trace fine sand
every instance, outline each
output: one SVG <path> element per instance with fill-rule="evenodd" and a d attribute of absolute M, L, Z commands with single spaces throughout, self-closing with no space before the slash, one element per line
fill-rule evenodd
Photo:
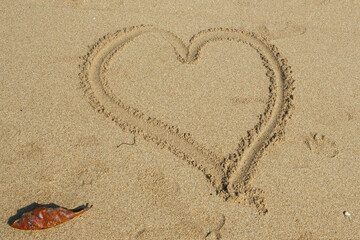
<path fill-rule="evenodd" d="M 296 239 L 360 239 L 360 123 L 360 26 L 360 4 L 356 1 L 311 0 L 299 1 L 228 0 L 222 1 L 93 0 L 3 0 L 0 4 L 1 31 L 0 80 L 0 239 Z M 22 231 L 9 226 L 15 218 L 35 204 L 55 204 L 70 209 L 88 203 L 94 205 L 89 211 L 64 224 L 43 231 Z"/>

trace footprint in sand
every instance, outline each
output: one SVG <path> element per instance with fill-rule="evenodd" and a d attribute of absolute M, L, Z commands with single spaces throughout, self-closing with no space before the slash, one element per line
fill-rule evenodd
<path fill-rule="evenodd" d="M 304 34 L 306 31 L 306 27 L 289 22 L 284 23 L 286 24 L 278 24 L 274 25 L 274 27 L 267 25 L 260 25 L 257 29 L 257 30 L 261 35 L 266 37 L 272 40 L 287 38 Z"/>
<path fill-rule="evenodd" d="M 180 199 L 181 189 L 179 184 L 160 170 L 153 168 L 154 169 L 139 170 L 137 173 L 137 184 L 136 189 L 144 197 L 147 204 L 147 208 L 152 208 L 158 212 L 161 212 L 169 217 L 169 224 L 165 226 L 161 224 L 158 226 L 146 226 L 146 221 L 136 228 L 131 235 L 130 239 L 184 239 L 185 236 L 188 239 L 212 239 L 220 235 L 219 230 L 225 225 L 225 216 L 218 211 L 204 208 L 199 208 L 194 211 L 190 210 L 190 206 Z M 178 220 L 180 215 L 181 220 Z"/>
<path fill-rule="evenodd" d="M 186 219 L 182 220 L 178 223 L 174 224 L 170 227 L 166 226 L 167 227 L 150 227 L 148 228 L 143 226 L 137 229 L 130 235 L 130 239 L 191 239 L 220 239 L 221 237 L 219 231 L 225 223 L 224 217 L 221 217 L 220 221 L 215 221 L 209 224 L 217 227 L 215 227 L 214 231 L 209 231 L 204 228 L 204 224 L 207 222 L 202 222 L 196 223 L 190 220 Z"/>
<path fill-rule="evenodd" d="M 335 142 L 324 135 L 316 133 L 310 133 L 310 135 L 306 137 L 305 142 L 304 140 L 305 143 L 308 147 L 310 151 L 318 155 L 322 155 L 327 157 L 329 158 L 333 158 L 339 154 L 339 151 L 337 147 Z"/>
<path fill-rule="evenodd" d="M 176 208 L 177 202 L 177 197 L 181 190 L 179 184 L 173 180 L 167 177 L 162 171 L 155 169 L 146 169 L 138 172 L 137 177 L 138 186 L 140 192 L 144 193 L 148 202 L 151 206 L 162 207 L 167 207 Z"/>

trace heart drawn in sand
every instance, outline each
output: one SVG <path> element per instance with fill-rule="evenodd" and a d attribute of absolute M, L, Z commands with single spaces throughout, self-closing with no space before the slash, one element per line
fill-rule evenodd
<path fill-rule="evenodd" d="M 261 190 L 252 187 L 249 183 L 253 176 L 256 164 L 267 147 L 283 137 L 285 123 L 289 120 L 293 97 L 293 81 L 290 68 L 287 64 L 287 60 L 281 56 L 275 46 L 249 32 L 233 29 L 211 29 L 200 32 L 192 37 L 187 46 L 182 40 L 172 33 L 152 26 L 139 26 L 124 29 L 113 34 L 106 35 L 93 45 L 87 55 L 82 58 L 84 62 L 81 66 L 80 78 L 82 87 L 89 102 L 94 109 L 109 118 L 120 126 L 122 130 L 132 133 L 154 143 L 160 147 L 170 151 L 196 168 L 202 171 L 210 183 L 225 200 L 247 200 L 257 208 L 261 214 L 267 212 Z M 235 152 L 227 156 L 218 156 L 212 151 L 193 139 L 190 133 L 183 132 L 177 127 L 163 121 L 147 115 L 140 110 L 128 105 L 113 94 L 105 77 L 111 58 L 129 42 L 135 41 L 137 37 L 149 33 L 158 35 L 165 39 L 173 47 L 175 55 L 181 64 L 194 64 L 199 58 L 201 49 L 209 42 L 220 41 L 234 41 L 249 45 L 258 52 L 266 69 L 270 84 L 269 89 L 269 96 L 265 110 L 258 118 L 258 123 L 248 131 L 247 136 L 241 139 Z"/>

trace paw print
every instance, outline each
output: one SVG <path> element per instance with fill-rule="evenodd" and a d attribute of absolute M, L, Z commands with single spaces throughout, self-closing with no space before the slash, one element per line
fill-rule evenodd
<path fill-rule="evenodd" d="M 316 133 L 311 133 L 305 140 L 305 144 L 307 145 L 311 152 L 312 152 L 318 155 L 322 155 L 327 157 L 329 158 L 333 158 L 339 154 L 339 151 L 336 145 L 335 141 L 332 140 L 328 138 L 324 135 Z"/>

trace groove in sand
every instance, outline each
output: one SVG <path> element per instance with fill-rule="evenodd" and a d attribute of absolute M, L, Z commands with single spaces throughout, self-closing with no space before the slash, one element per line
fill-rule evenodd
<path fill-rule="evenodd" d="M 106 35 L 95 44 L 84 58 L 84 62 L 81 66 L 80 76 L 83 89 L 90 103 L 97 111 L 102 113 L 118 124 L 123 130 L 134 134 L 167 149 L 204 173 L 206 177 L 224 199 L 239 199 L 240 193 L 261 212 L 266 214 L 264 199 L 258 195 L 260 191 L 249 186 L 249 180 L 253 177 L 254 167 L 263 152 L 268 145 L 277 141 L 283 134 L 285 124 L 290 115 L 293 85 L 290 68 L 287 64 L 286 59 L 282 58 L 274 46 L 248 32 L 231 29 L 210 29 L 199 33 L 192 38 L 187 46 L 175 35 L 170 32 L 150 26 L 139 26 Z M 194 140 L 189 133 L 182 132 L 176 127 L 147 115 L 123 102 L 112 93 L 104 76 L 111 58 L 128 43 L 134 40 L 139 36 L 148 33 L 159 34 L 173 47 L 178 60 L 184 64 L 194 64 L 200 56 L 200 51 L 207 43 L 217 41 L 235 41 L 248 44 L 260 54 L 270 80 L 269 97 L 265 111 L 259 117 L 259 122 L 248 132 L 248 136 L 241 139 L 237 151 L 227 157 L 220 157 Z"/>

